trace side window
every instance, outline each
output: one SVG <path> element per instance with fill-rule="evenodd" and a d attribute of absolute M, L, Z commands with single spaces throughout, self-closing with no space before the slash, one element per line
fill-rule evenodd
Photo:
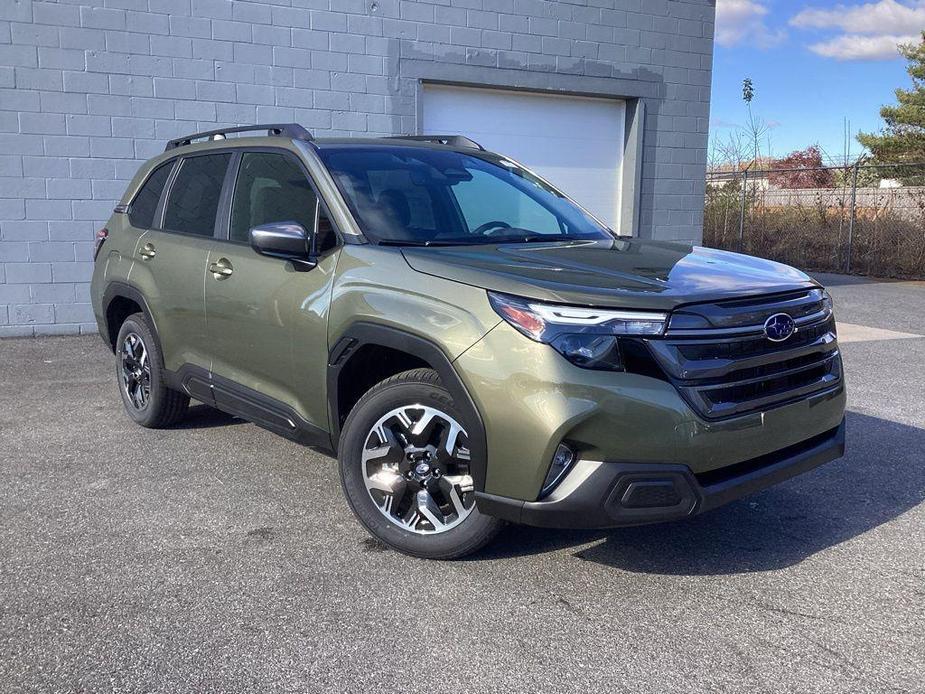
<path fill-rule="evenodd" d="M 296 163 L 282 154 L 259 152 L 250 152 L 243 155 L 235 186 L 231 209 L 230 240 L 249 243 L 249 229 L 262 224 L 289 221 L 296 221 L 309 231 L 314 228 L 318 200 L 304 173 Z M 323 247 L 323 239 L 318 239 L 318 247 Z"/>
<path fill-rule="evenodd" d="M 137 194 L 131 204 L 129 215 L 129 220 L 133 227 L 148 229 L 154 226 L 154 216 L 162 193 L 174 164 L 175 159 L 158 166 L 150 175 Z"/>
<path fill-rule="evenodd" d="M 323 253 L 336 247 L 337 243 L 337 236 L 333 224 L 324 209 L 319 209 L 319 221 L 317 229 L 318 237 L 316 240 L 316 249 L 318 253 Z"/>
<path fill-rule="evenodd" d="M 212 236 L 224 178 L 231 155 L 227 153 L 187 157 L 182 161 L 167 201 L 164 228 L 168 230 L 203 236 Z"/>

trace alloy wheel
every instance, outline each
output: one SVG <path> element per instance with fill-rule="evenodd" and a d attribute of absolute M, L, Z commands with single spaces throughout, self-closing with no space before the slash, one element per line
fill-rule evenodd
<path fill-rule="evenodd" d="M 432 534 L 445 532 L 460 524 L 473 510 L 475 503 L 474 486 L 470 471 L 470 454 L 466 431 L 453 417 L 432 407 L 416 404 L 393 409 L 378 420 L 367 435 L 362 456 L 362 475 L 368 493 L 380 512 L 391 522 L 406 530 L 419 534 Z"/>
<path fill-rule="evenodd" d="M 150 398 L 151 372 L 147 349 L 141 337 L 133 332 L 129 332 L 124 338 L 120 352 L 122 384 L 123 389 L 134 410 L 145 410 Z"/>

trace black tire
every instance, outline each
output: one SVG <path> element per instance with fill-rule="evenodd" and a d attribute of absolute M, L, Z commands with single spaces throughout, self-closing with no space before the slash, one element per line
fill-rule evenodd
<path fill-rule="evenodd" d="M 437 373 L 428 369 L 414 369 L 393 376 L 377 384 L 362 397 L 349 414 L 341 432 L 339 448 L 339 465 L 343 489 L 351 508 L 361 523 L 373 536 L 394 549 L 413 556 L 432 559 L 455 559 L 471 554 L 490 542 L 503 525 L 501 520 L 480 513 L 474 505 L 460 523 L 442 532 L 423 535 L 406 529 L 389 520 L 375 503 L 365 485 L 362 458 L 367 439 L 378 420 L 394 409 L 417 404 L 430 406 L 460 422 L 466 420 L 442 385 Z"/>
<path fill-rule="evenodd" d="M 139 425 L 149 428 L 166 428 L 178 423 L 186 414 L 189 403 L 189 396 L 168 387 L 164 379 L 164 368 L 160 346 L 144 313 L 136 313 L 128 317 L 121 325 L 116 342 L 116 370 L 117 382 L 126 413 Z M 149 385 L 143 404 L 139 406 L 139 400 L 132 397 L 125 382 L 123 367 L 124 362 L 123 349 L 131 335 L 140 340 L 146 353 L 145 363 L 149 371 L 143 377 L 132 382 L 146 381 Z"/>

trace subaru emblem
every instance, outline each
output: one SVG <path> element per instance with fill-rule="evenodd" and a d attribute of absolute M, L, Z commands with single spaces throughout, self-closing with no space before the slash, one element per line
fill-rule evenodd
<path fill-rule="evenodd" d="M 791 316 L 785 313 L 778 313 L 769 317 L 764 324 L 764 331 L 768 339 L 773 342 L 781 342 L 786 340 L 796 332 L 796 326 L 795 322 Z"/>

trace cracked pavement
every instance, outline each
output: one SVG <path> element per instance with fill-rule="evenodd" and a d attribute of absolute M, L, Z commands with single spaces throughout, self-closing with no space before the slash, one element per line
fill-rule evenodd
<path fill-rule="evenodd" d="M 141 691 L 392 691 L 861 692 L 925 692 L 925 337 L 925 285 L 829 276 L 839 319 L 853 335 L 843 346 L 849 389 L 848 455 L 839 461 L 688 522 L 601 532 L 551 531 L 510 526 L 488 550 L 465 562 L 422 562 L 388 550 L 364 534 L 342 498 L 334 460 L 199 405 L 181 428 L 165 431 L 140 430 L 121 411 L 111 356 L 96 337 L 0 340 L 0 692 Z"/>

